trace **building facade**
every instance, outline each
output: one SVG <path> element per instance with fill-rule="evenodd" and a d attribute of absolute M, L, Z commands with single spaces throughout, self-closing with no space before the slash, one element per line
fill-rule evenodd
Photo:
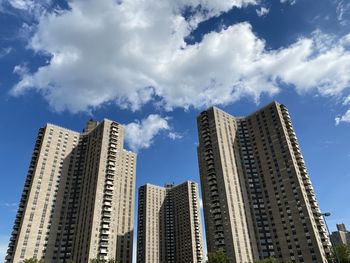
<path fill-rule="evenodd" d="M 45 262 L 66 262 L 71 259 L 77 263 L 87 263 L 91 258 L 116 259 L 122 262 L 132 263 L 134 203 L 136 168 L 136 155 L 123 149 L 124 133 L 124 128 L 118 123 L 105 119 L 100 122 L 90 120 L 82 133 L 69 130 L 55 125 L 49 124 L 39 130 L 24 188 L 18 210 L 5 262 L 23 262 L 24 259 L 33 258 L 41 259 Z"/>
<path fill-rule="evenodd" d="M 284 105 L 274 102 L 246 117 L 235 117 L 215 107 L 210 108 L 199 115 L 197 119 L 199 139 L 198 154 L 208 252 L 224 251 L 228 257 L 231 263 L 248 263 L 258 259 L 274 257 L 285 262 L 299 262 L 316 263 L 327 262 L 326 257 L 329 252 L 329 242 L 324 225 L 311 183 L 287 109 Z"/>
<path fill-rule="evenodd" d="M 345 224 L 337 224 L 336 227 L 337 227 L 337 231 L 332 232 L 331 237 L 331 238 L 333 245 L 337 246 L 338 245 L 346 245 L 350 250 L 350 233 L 346 228 Z"/>
<path fill-rule="evenodd" d="M 203 263 L 203 246 L 201 229 L 200 212 L 198 192 L 198 187 L 196 183 L 189 181 L 176 186 L 172 185 L 168 185 L 161 187 L 148 184 L 140 187 L 139 192 L 138 219 L 137 263 L 186 263 L 190 262 L 197 263 Z"/>

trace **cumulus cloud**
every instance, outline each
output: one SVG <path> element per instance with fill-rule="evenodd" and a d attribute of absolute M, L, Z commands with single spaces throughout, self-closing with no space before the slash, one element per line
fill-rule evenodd
<path fill-rule="evenodd" d="M 214 1 L 194 0 L 189 1 L 125 0 L 118 4 L 113 0 L 96 1 L 90 0 L 77 0 L 69 3 L 71 9 L 61 13 L 52 13 L 41 17 L 36 33 L 30 40 L 30 48 L 49 57 L 49 64 L 40 67 L 34 74 L 17 68 L 21 79 L 12 89 L 12 94 L 19 95 L 32 89 L 41 93 L 56 111 L 68 110 L 72 112 L 88 111 L 108 102 L 116 103 L 119 107 L 137 110 L 148 102 L 168 110 L 178 107 L 186 108 L 193 107 L 200 108 L 215 104 L 229 104 L 243 97 L 252 97 L 256 102 L 263 93 L 270 95 L 279 93 L 281 83 L 289 84 L 301 93 L 316 91 L 325 96 L 339 95 L 350 85 L 350 53 L 348 49 L 349 35 L 340 39 L 317 32 L 308 38 L 301 38 L 291 45 L 277 50 L 268 50 L 263 39 L 258 38 L 254 33 L 249 23 L 240 23 L 207 33 L 199 43 L 189 45 L 184 40 L 199 22 L 233 8 L 257 3 L 251 0 Z M 186 18 L 183 14 L 184 10 L 192 10 L 194 14 Z"/>
<path fill-rule="evenodd" d="M 341 116 L 336 117 L 335 120 L 336 125 L 339 125 L 341 122 L 350 123 L 350 110 L 347 110 L 345 114 Z"/>
<path fill-rule="evenodd" d="M 262 7 L 261 8 L 256 10 L 257 15 L 260 17 L 266 16 L 269 12 L 270 10 L 268 8 Z"/>
<path fill-rule="evenodd" d="M 162 131 L 172 130 L 169 125 L 167 118 L 163 118 L 159 115 L 155 114 L 151 114 L 146 118 L 141 121 L 136 121 L 132 123 L 125 125 L 125 138 L 126 142 L 132 151 L 138 152 L 139 150 L 149 148 L 153 142 L 154 137 L 158 135 Z"/>

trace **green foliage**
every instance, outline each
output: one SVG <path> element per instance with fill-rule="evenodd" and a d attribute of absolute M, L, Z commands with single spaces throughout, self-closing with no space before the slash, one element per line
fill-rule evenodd
<path fill-rule="evenodd" d="M 229 263 L 229 261 L 227 257 L 224 252 L 220 251 L 216 251 L 218 252 L 213 252 L 208 254 L 208 259 L 207 263 Z"/>
<path fill-rule="evenodd" d="M 91 258 L 90 263 L 119 263 L 119 261 L 112 259 L 107 260 L 103 259 L 101 259 L 95 258 L 97 259 L 92 259 Z"/>
<path fill-rule="evenodd" d="M 331 251 L 331 257 L 329 258 L 329 262 L 340 263 L 350 263 L 350 252 L 349 248 L 345 245 L 336 245 Z"/>
<path fill-rule="evenodd" d="M 254 263 L 277 263 L 281 262 L 274 258 L 269 257 L 271 258 L 261 259 L 263 260 L 254 261 Z"/>
<path fill-rule="evenodd" d="M 31 259 L 26 259 L 22 262 L 25 263 L 43 263 L 43 260 L 40 259 L 40 260 L 33 258 L 29 258 Z"/>

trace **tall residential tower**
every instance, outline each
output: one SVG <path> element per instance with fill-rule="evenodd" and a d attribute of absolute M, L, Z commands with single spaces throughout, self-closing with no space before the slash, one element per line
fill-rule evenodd
<path fill-rule="evenodd" d="M 189 181 L 176 186 L 170 184 L 163 187 L 147 184 L 139 188 L 138 227 L 137 263 L 200 263 L 204 262 L 199 203 L 198 188 L 196 183 Z"/>
<path fill-rule="evenodd" d="M 332 232 L 331 237 L 332 242 L 334 246 L 344 245 L 348 247 L 350 250 L 350 233 L 346 228 L 345 224 L 341 223 L 343 224 L 337 224 L 336 227 L 337 227 L 337 231 Z"/>
<path fill-rule="evenodd" d="M 127 263 L 132 263 L 135 180 L 136 172 L 136 155 L 123 149 L 124 131 L 123 126 L 115 122 L 105 119 L 100 122 L 89 120 L 82 134 L 55 125 L 49 124 L 39 130 L 30 165 L 15 222 L 5 262 L 12 262 L 19 263 L 28 258 L 34 258 L 43 259 L 45 263 L 66 262 L 70 259 L 77 263 L 86 263 L 92 258 L 115 259 Z"/>
<path fill-rule="evenodd" d="M 284 105 L 274 102 L 246 117 L 235 117 L 215 107 L 210 108 L 199 115 L 197 120 L 199 137 L 198 154 L 208 250 L 210 252 L 221 250 L 225 252 L 231 263 L 249 263 L 256 259 L 275 257 L 285 262 L 325 263 L 327 254 L 329 250 L 329 241 L 326 235 L 325 228 L 310 180 L 288 112 Z"/>

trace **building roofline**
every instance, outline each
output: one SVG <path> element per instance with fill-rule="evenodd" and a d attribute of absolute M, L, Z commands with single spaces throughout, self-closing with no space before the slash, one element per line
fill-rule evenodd
<path fill-rule="evenodd" d="M 215 109 L 224 112 L 224 113 L 229 115 L 233 117 L 234 118 L 239 119 L 243 119 L 251 116 L 263 110 L 272 105 L 283 105 L 275 100 L 273 100 L 273 101 L 265 105 L 253 112 L 248 114 L 249 115 L 243 116 L 235 116 L 230 113 L 227 112 L 218 107 L 213 105 L 199 113 L 199 116 L 198 114 L 197 118 L 201 116 L 201 115 L 204 111 L 208 111 L 212 109 L 214 110 Z"/>

